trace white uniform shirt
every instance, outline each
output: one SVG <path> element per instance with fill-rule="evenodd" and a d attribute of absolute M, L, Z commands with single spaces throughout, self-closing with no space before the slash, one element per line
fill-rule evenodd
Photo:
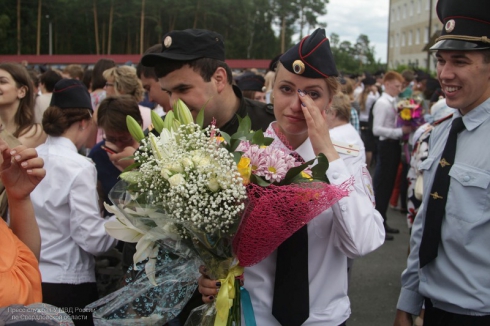
<path fill-rule="evenodd" d="M 350 195 L 316 217 L 308 225 L 308 235 L 310 315 L 304 325 L 337 326 L 349 318 L 350 314 L 350 303 L 347 293 L 347 257 L 354 258 L 362 256 L 374 250 L 383 244 L 385 235 L 382 217 L 375 209 L 371 200 L 364 190 L 363 178 L 364 156 L 360 155 L 356 157 L 346 154 L 338 154 L 344 159 L 338 159 L 330 163 L 327 176 L 332 184 L 339 185 L 348 180 L 352 175 L 355 179 L 355 184 L 350 190 Z M 244 279 L 244 286 L 250 293 L 257 325 L 275 326 L 279 324 L 271 312 L 276 265 L 277 250 L 255 266 L 245 268 Z M 315 157 L 310 141 L 308 138 L 296 151 L 306 162 Z M 344 138 L 343 131 L 353 132 L 359 137 L 355 129 L 351 127 L 345 128 L 336 133 L 335 138 Z"/>
<path fill-rule="evenodd" d="M 106 220 L 99 215 L 96 187 L 96 170 L 94 164 L 86 158 L 78 154 L 75 146 L 68 138 L 48 136 L 46 143 L 41 145 L 36 148 L 38 155 L 44 159 L 46 176 L 31 194 L 37 222 L 40 229 L 42 243 L 39 264 L 43 282 L 77 284 L 89 282 L 95 282 L 94 261 L 93 255 L 104 253 L 115 245 L 116 241 L 105 232 L 104 224 Z"/>
<path fill-rule="evenodd" d="M 403 135 L 402 128 L 396 128 L 396 122 L 397 116 L 396 99 L 385 92 L 381 96 L 377 101 L 374 106 L 373 111 L 373 135 L 378 136 L 380 140 L 393 139 L 400 139 Z"/>
<path fill-rule="evenodd" d="M 371 108 L 373 104 L 380 96 L 380 94 L 376 92 L 377 93 L 370 92 L 367 97 L 365 103 L 365 110 L 363 111 L 361 110 L 359 114 L 359 121 L 366 122 L 370 121 L 369 120 L 369 116 Z"/>

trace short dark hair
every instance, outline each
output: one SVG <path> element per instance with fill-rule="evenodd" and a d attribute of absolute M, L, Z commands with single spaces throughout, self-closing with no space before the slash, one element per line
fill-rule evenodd
<path fill-rule="evenodd" d="M 156 74 L 158 78 L 161 78 L 176 70 L 180 69 L 184 66 L 187 65 L 195 71 L 200 74 L 204 81 L 207 82 L 211 81 L 211 78 L 216 71 L 217 68 L 221 67 L 225 69 L 227 74 L 227 80 L 230 85 L 233 83 L 233 79 L 232 72 L 228 65 L 224 62 L 219 60 L 208 58 L 199 58 L 199 59 L 188 61 L 180 61 L 167 59 L 163 60 L 156 65 L 154 69 Z"/>
<path fill-rule="evenodd" d="M 97 89 L 103 89 L 106 83 L 106 81 L 104 77 L 103 76 L 103 72 L 108 69 L 112 68 L 116 66 L 115 62 L 111 59 L 107 59 L 103 58 L 103 59 L 98 60 L 94 66 L 92 73 L 92 81 L 91 90 L 93 91 Z"/>
<path fill-rule="evenodd" d="M 141 125 L 143 124 L 143 120 L 139 108 L 138 104 L 132 95 L 120 95 L 118 96 L 108 97 L 103 100 L 100 104 L 97 111 L 97 122 L 98 126 L 104 129 L 116 132 L 128 132 L 128 128 L 126 122 L 126 117 L 131 116 Z"/>
<path fill-rule="evenodd" d="M 55 84 L 60 80 L 63 78 L 56 72 L 52 70 L 47 70 L 47 71 L 40 75 L 40 83 L 42 83 L 48 92 L 52 93 L 54 89 Z"/>
<path fill-rule="evenodd" d="M 137 65 L 136 69 L 138 78 L 142 78 L 140 77 L 143 76 L 146 78 L 153 78 L 154 80 L 158 80 L 154 67 L 147 67 L 143 65 L 142 66 L 141 60 Z M 145 55 L 151 53 L 161 53 L 162 51 L 162 45 L 163 44 L 159 43 L 152 46 L 145 51 L 143 55 Z"/>

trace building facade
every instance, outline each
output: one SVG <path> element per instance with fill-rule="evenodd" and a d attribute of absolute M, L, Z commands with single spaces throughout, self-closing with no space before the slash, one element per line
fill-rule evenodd
<path fill-rule="evenodd" d="M 440 33 L 442 26 L 437 16 L 436 10 L 437 0 L 390 0 L 389 28 L 388 29 L 388 46 L 387 63 L 389 68 L 396 68 L 401 65 L 416 68 L 430 69 L 431 71 L 435 71 L 435 60 L 433 56 L 428 54 L 428 44 L 432 45 L 435 39 Z"/>

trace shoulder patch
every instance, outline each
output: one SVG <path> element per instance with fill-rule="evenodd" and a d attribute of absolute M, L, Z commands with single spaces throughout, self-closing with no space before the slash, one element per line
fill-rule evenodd
<path fill-rule="evenodd" d="M 453 114 L 451 114 L 447 116 L 434 122 L 433 124 L 434 126 L 438 125 L 443 122 L 453 117 Z"/>
<path fill-rule="evenodd" d="M 359 146 L 354 144 L 350 144 L 338 141 L 332 141 L 333 144 L 335 148 L 338 153 L 345 154 L 353 156 L 358 156 L 360 151 Z"/>

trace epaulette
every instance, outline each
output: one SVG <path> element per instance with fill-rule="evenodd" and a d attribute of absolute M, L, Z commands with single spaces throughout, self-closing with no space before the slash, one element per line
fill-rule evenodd
<path fill-rule="evenodd" d="M 353 156 L 358 156 L 360 151 L 358 145 L 345 143 L 337 141 L 332 141 L 333 144 L 335 148 L 338 153 L 345 154 Z"/>
<path fill-rule="evenodd" d="M 433 125 L 436 126 L 445 121 L 453 117 L 453 114 L 451 114 L 447 116 L 434 122 Z"/>

